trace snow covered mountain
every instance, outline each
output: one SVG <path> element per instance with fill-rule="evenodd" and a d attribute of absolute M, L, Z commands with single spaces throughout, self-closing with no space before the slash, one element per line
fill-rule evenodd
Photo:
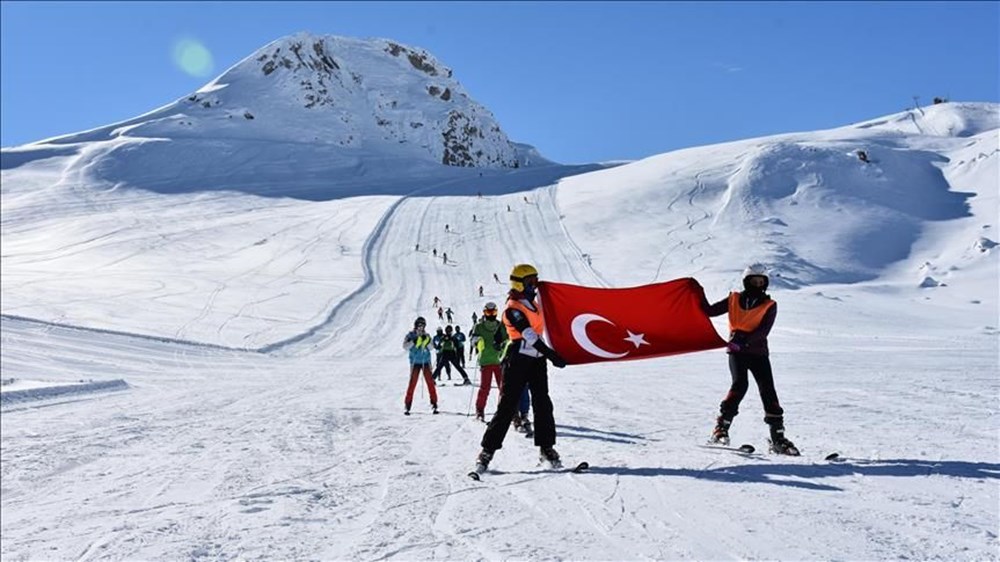
<path fill-rule="evenodd" d="M 558 200 L 568 232 L 599 269 L 610 271 L 615 283 L 643 283 L 675 276 L 678 263 L 689 273 L 728 271 L 729 277 L 718 280 L 726 286 L 746 260 L 774 264 L 778 285 L 789 288 L 831 283 L 855 283 L 877 279 L 933 286 L 970 275 L 982 277 L 996 275 L 996 256 L 987 251 L 998 242 L 996 217 L 1000 176 L 998 138 L 1000 115 L 996 104 L 944 103 L 830 130 L 786 134 L 689 149 L 654 156 L 625 166 L 566 179 L 560 186 Z M 593 213 L 611 207 L 619 212 Z M 658 233 L 655 238 L 636 233 Z"/>
<path fill-rule="evenodd" d="M 483 132 L 481 167 L 441 165 L 448 147 L 420 146 L 431 127 L 448 127 L 437 109 L 462 97 L 433 58 L 375 41 L 353 50 L 410 76 L 423 127 L 389 94 L 357 97 L 339 41 L 291 39 L 263 49 L 196 94 L 133 121 L 0 152 L 2 397 L 0 556 L 4 559 L 889 559 L 995 560 L 1000 499 L 999 414 L 993 399 L 999 392 L 997 215 L 1000 190 L 1000 105 L 950 102 L 830 130 L 794 133 L 671 152 L 616 167 L 511 166 L 506 146 Z M 724 353 L 715 352 L 549 371 L 561 454 L 569 461 L 589 460 L 590 475 L 540 471 L 533 443 L 511 432 L 481 484 L 466 479 L 484 427 L 471 419 L 471 388 L 440 384 L 441 415 L 431 417 L 425 392 L 419 389 L 411 417 L 401 415 L 407 370 L 401 338 L 418 314 L 436 322 L 435 296 L 455 311 L 463 329 L 488 299 L 503 303 L 511 264 L 531 261 L 547 280 L 614 287 L 694 275 L 714 300 L 739 286 L 741 269 L 751 260 L 769 263 L 780 313 L 769 340 L 788 433 L 805 455 L 796 459 L 701 449 L 730 381 Z M 759 400 L 750 392 L 732 429 L 733 440 L 766 446 Z M 346 123 L 308 129 L 314 115 L 337 115 L 346 96 L 354 105 Z M 433 82 L 451 88 L 451 101 L 421 89 Z M 392 79 L 365 72 L 363 84 Z M 264 122 L 265 138 L 245 133 Z M 822 460 L 836 449 L 842 462 Z"/>
<path fill-rule="evenodd" d="M 388 166 L 433 169 L 440 165 L 486 169 L 508 169 L 550 163 L 529 146 L 511 142 L 489 111 L 470 97 L 450 69 L 424 50 L 383 39 L 361 39 L 300 33 L 277 40 L 259 49 L 196 92 L 139 117 L 81 133 L 66 135 L 19 148 L 21 159 L 43 154 L 37 145 L 70 147 L 81 152 L 77 168 L 86 171 L 89 180 L 166 191 L 179 182 L 208 189 L 232 189 L 261 193 L 319 198 L 344 195 L 342 183 L 361 175 L 377 178 Z M 283 187 L 259 186 L 261 173 Z M 6 167 L 17 157 L 5 153 Z"/>

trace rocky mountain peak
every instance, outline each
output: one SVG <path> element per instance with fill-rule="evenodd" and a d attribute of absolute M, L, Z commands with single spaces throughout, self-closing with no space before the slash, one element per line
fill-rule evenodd
<path fill-rule="evenodd" d="M 408 151 L 450 166 L 493 167 L 518 167 L 524 164 L 518 157 L 518 151 L 488 110 L 469 97 L 451 70 L 426 51 L 386 39 L 360 39 L 299 33 L 269 43 L 185 100 L 194 107 L 226 114 L 231 123 L 233 114 L 252 120 L 262 138 L 309 140 L 356 148 L 385 148 L 395 152 Z"/>

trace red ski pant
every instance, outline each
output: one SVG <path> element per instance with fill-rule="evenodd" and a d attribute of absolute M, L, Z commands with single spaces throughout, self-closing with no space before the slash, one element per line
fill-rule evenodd
<path fill-rule="evenodd" d="M 488 366 L 481 366 L 480 371 L 481 377 L 478 395 L 476 402 L 476 409 L 477 413 L 484 411 L 485 407 L 491 387 L 492 381 L 495 377 L 497 389 L 502 389 L 503 376 L 500 365 L 490 365 Z"/>
<path fill-rule="evenodd" d="M 425 364 L 421 365 L 411 365 L 410 379 L 405 397 L 405 405 L 408 409 L 411 405 L 414 392 L 416 386 L 421 372 L 423 373 L 424 379 L 429 391 L 430 401 L 431 405 L 437 405 L 437 398 L 436 387 L 432 379 L 432 374 L 429 365 Z"/>

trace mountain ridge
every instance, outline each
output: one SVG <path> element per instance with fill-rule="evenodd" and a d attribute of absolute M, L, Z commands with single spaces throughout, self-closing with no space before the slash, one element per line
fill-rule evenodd
<path fill-rule="evenodd" d="M 458 167 L 509 168 L 550 163 L 529 146 L 510 141 L 490 111 L 471 98 L 450 70 L 425 50 L 386 39 L 358 39 L 301 32 L 277 39 L 258 49 L 191 94 L 136 117 L 85 131 L 49 138 L 31 144 L 67 144 L 131 138 L 142 139 L 172 139 L 265 140 L 299 143 L 304 142 L 406 157 Z"/>

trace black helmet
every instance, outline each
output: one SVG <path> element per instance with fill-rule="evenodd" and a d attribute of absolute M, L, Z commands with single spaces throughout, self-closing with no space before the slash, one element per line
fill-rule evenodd
<path fill-rule="evenodd" d="M 419 316 L 415 319 L 414 323 L 414 327 L 422 326 L 426 327 L 426 321 L 424 317 L 420 316 Z"/>

